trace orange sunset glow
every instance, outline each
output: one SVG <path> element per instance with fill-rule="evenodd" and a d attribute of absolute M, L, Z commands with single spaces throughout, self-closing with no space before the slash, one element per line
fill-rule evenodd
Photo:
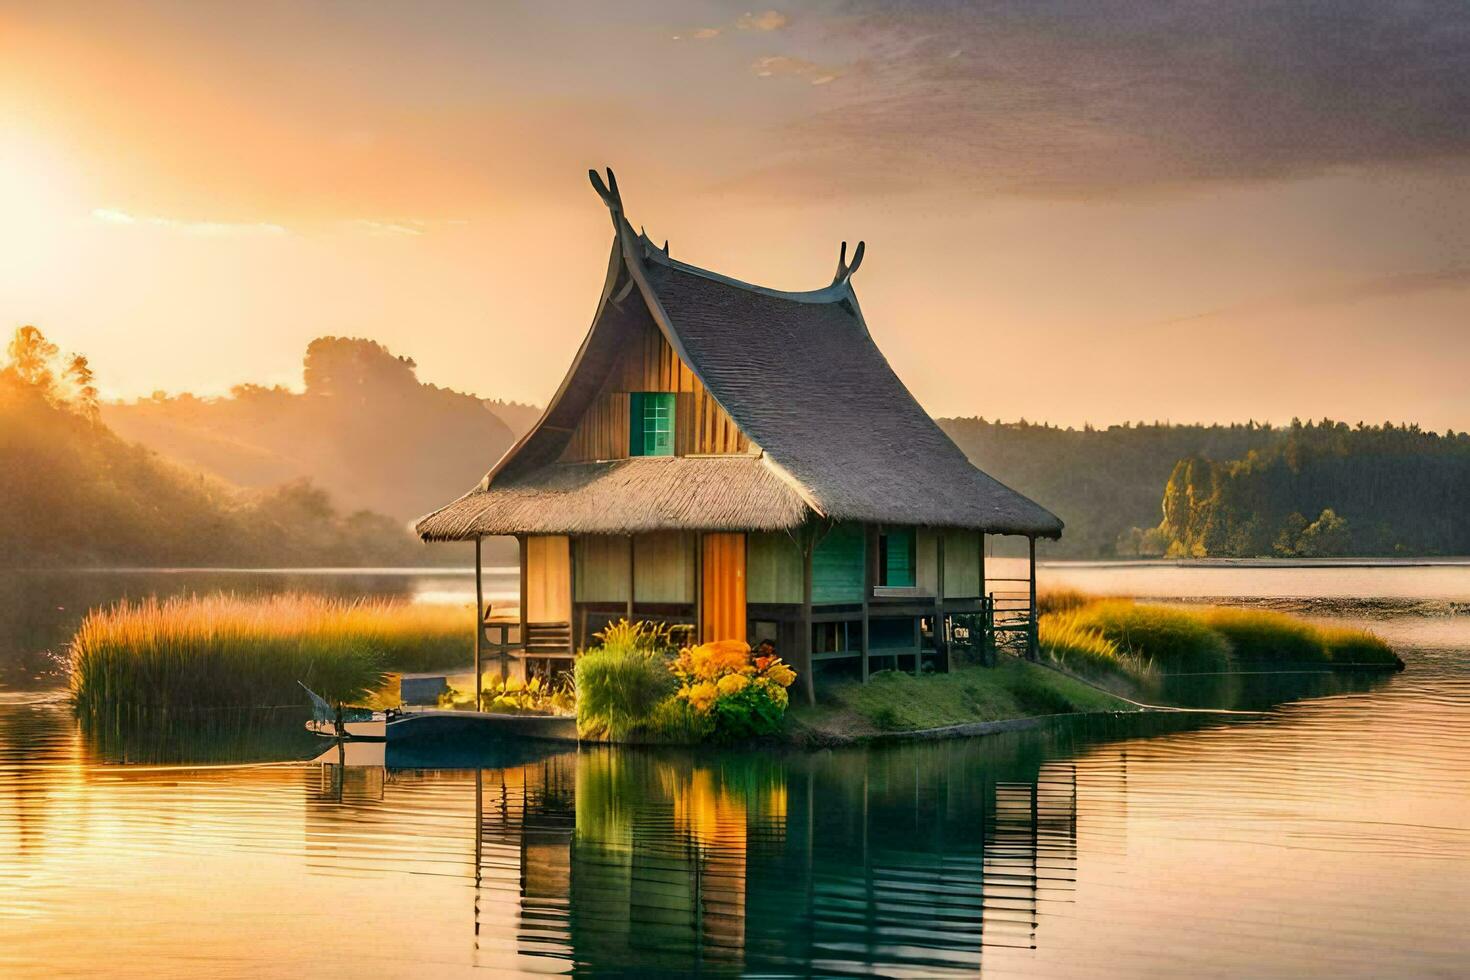
<path fill-rule="evenodd" d="M 588 166 L 615 164 L 636 217 L 678 257 L 782 288 L 811 288 L 830 274 L 840 239 L 866 238 L 871 254 L 858 286 L 894 367 L 931 413 L 1101 424 L 1133 419 L 1408 418 L 1433 428 L 1470 426 L 1461 378 L 1470 298 L 1470 195 L 1449 115 L 1437 146 L 1415 121 L 1357 101 L 1328 120 L 1311 151 L 1284 139 L 1300 108 L 1216 77 L 1193 112 L 1174 111 L 1155 95 L 1091 109 L 1084 126 L 1066 93 L 1078 56 L 1105 57 L 1114 41 L 1065 36 L 1022 14 L 998 30 L 922 4 L 901 21 L 866 3 L 752 12 L 719 4 L 637 4 L 604 10 L 438 3 L 426 6 L 267 4 L 8 4 L 0 14 L 0 305 L 14 325 L 33 322 L 92 359 L 105 397 L 135 397 L 157 389 L 219 395 L 240 382 L 299 384 L 300 349 L 318 334 L 366 335 L 416 359 L 424 380 L 486 396 L 544 404 L 587 325 L 607 247 L 606 219 L 582 178 Z M 1345 51 L 1326 51 L 1327 64 L 1259 66 L 1310 100 Z M 1199 54 L 1171 34 L 1156 71 L 1188 73 Z M 987 371 L 987 356 L 1031 370 Z M 1104 68 L 1091 85 L 1126 85 Z"/>

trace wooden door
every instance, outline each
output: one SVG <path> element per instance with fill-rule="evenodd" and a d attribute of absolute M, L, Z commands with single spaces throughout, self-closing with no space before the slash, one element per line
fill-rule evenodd
<path fill-rule="evenodd" d="M 746 539 L 744 533 L 709 533 L 704 535 L 702 569 L 703 641 L 734 639 L 744 641 L 747 637 L 746 578 Z"/>

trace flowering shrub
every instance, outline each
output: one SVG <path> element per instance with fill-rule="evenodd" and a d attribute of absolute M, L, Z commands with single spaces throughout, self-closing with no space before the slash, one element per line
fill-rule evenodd
<path fill-rule="evenodd" d="M 680 684 L 674 698 L 687 704 L 694 714 L 712 719 L 716 733 L 729 739 L 772 734 L 780 728 L 788 702 L 787 688 L 795 681 L 796 673 L 775 655 L 753 657 L 749 645 L 742 641 L 721 640 L 682 649 L 669 667 Z"/>

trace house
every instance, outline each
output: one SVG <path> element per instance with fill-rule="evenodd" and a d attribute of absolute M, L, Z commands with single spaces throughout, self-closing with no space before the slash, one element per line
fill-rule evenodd
<path fill-rule="evenodd" d="M 987 626 L 1011 627 L 1034 651 L 1035 539 L 1060 537 L 1061 520 L 977 469 L 916 402 L 870 336 L 851 283 L 865 252 L 861 242 L 848 262 L 845 243 L 832 283 L 808 292 L 786 292 L 748 284 L 674 259 L 629 223 L 611 170 L 605 183 L 594 170 L 591 179 L 610 212 L 615 233 L 604 286 L 589 332 L 545 413 L 470 492 L 417 522 L 426 541 L 476 541 L 477 586 L 480 580 L 479 541 L 487 535 L 513 535 L 520 541 L 520 622 L 501 625 L 501 650 L 517 660 L 569 661 L 593 631 L 621 616 L 691 624 L 699 638 L 770 639 L 799 672 L 804 697 L 814 698 L 816 665 L 865 677 L 874 668 L 948 667 L 956 617 L 980 615 Z M 985 574 L 985 535 L 1021 535 L 1029 540 L 1030 574 L 1006 605 Z"/>

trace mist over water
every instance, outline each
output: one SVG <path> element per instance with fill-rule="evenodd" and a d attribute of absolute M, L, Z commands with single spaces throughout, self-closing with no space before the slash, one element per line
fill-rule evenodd
<path fill-rule="evenodd" d="M 300 729 L 304 711 L 238 712 L 174 727 L 79 729 L 57 691 L 31 679 L 0 693 L 0 974 L 26 976 L 86 971 L 154 976 L 343 974 L 400 975 L 595 971 L 959 975 L 1178 976 L 1455 974 L 1470 955 L 1462 919 L 1470 901 L 1470 617 L 1456 608 L 1470 568 L 1227 569 L 1318 618 L 1367 624 L 1395 642 L 1408 667 L 1401 675 L 1243 679 L 1215 696 L 1266 712 L 1203 723 L 1197 718 L 1102 718 L 979 740 L 807 753 L 459 748 L 444 769 L 405 768 L 417 760 L 378 745 L 328 752 Z M 1135 589 L 1134 569 L 1088 570 L 1097 592 L 1141 591 L 1181 602 L 1222 595 L 1214 569 L 1145 569 L 1159 589 Z M 452 602 L 464 579 L 382 575 L 371 587 Z M 66 625 L 33 611 L 26 641 L 6 633 L 7 654 Z M 369 580 L 293 577 L 290 588 L 364 589 Z M 101 601 L 56 581 L 33 595 Z M 1069 585 L 1067 567 L 1051 566 L 1041 576 Z"/>

